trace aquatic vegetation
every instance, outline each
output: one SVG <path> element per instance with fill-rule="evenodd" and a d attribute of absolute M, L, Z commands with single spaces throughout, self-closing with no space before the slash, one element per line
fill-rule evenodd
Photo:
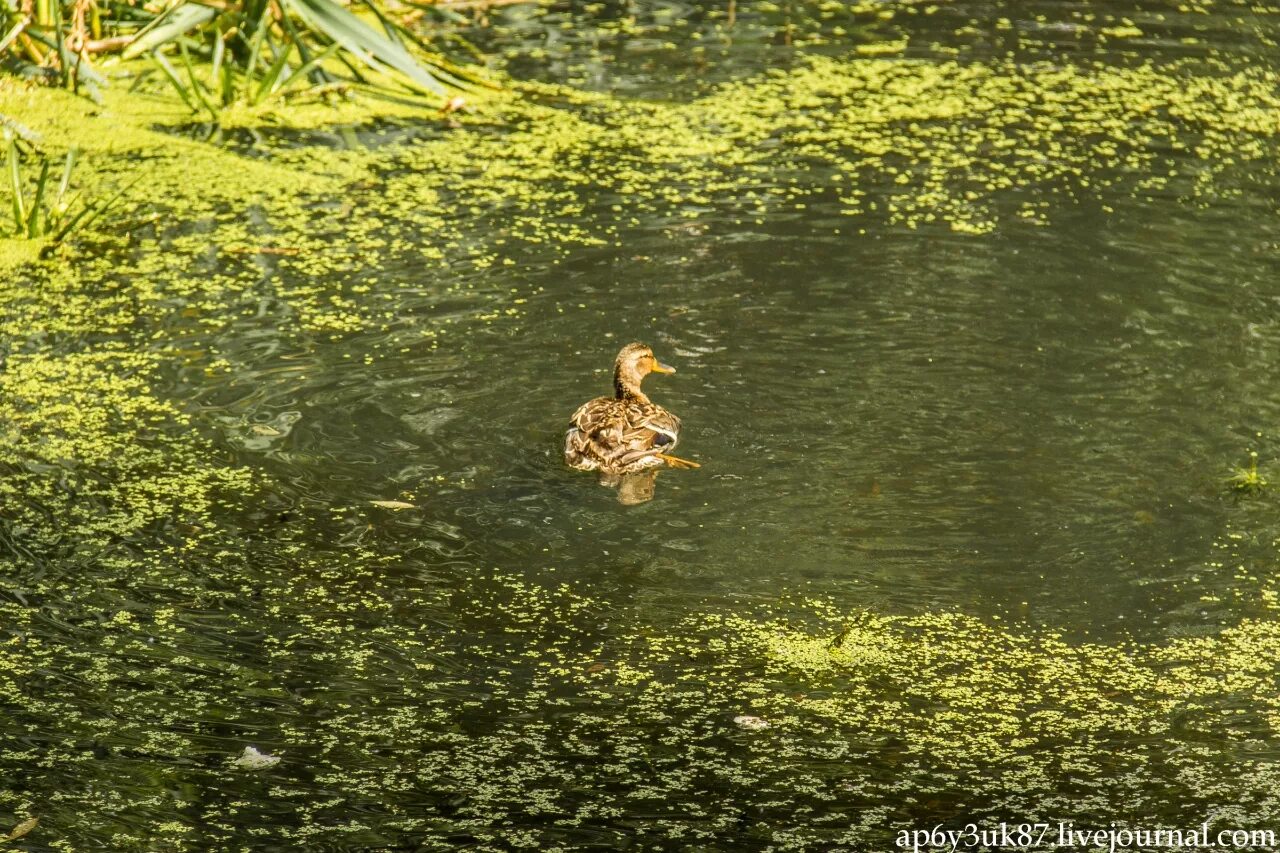
<path fill-rule="evenodd" d="M 51 163 L 47 156 L 41 160 L 34 186 L 29 192 L 23 178 L 17 140 L 11 136 L 7 139 L 6 168 L 8 179 L 7 186 L 13 223 L 10 233 L 16 239 L 45 240 L 51 243 L 59 242 L 80 228 L 88 228 L 114 205 L 128 188 L 124 188 L 93 203 L 76 196 L 68 196 L 76 155 L 74 148 L 67 152 L 61 170 L 61 176 L 51 196 L 46 192 L 50 189 Z"/>
<path fill-rule="evenodd" d="M 185 776 L 205 800 L 229 784 L 236 737 L 252 736 L 281 761 L 255 771 L 286 797 L 243 796 L 206 805 L 201 840 L 178 841 L 193 823 L 178 817 L 172 831 L 177 847 L 235 843 L 251 825 L 260 843 L 295 844 L 322 837 L 363 844 L 472 838 L 481 849 L 500 849 L 514 825 L 540 846 L 624 835 L 614 821 L 636 812 L 647 816 L 637 830 L 652 843 L 732 837 L 794 850 L 833 844 L 880 846 L 898 825 L 963 813 L 968 820 L 1015 810 L 1037 819 L 1105 817 L 1112 803 L 1125 802 L 1134 821 L 1169 821 L 1168 803 L 1204 811 L 1226 795 L 1239 811 L 1213 819 L 1265 823 L 1276 815 L 1274 767 L 1250 756 L 1275 734 L 1279 634 L 1274 621 L 1246 621 L 1222 634 L 1152 646 L 1081 644 L 944 612 L 904 618 L 841 610 L 823 602 L 789 598 L 760 613 L 700 612 L 665 627 L 629 622 L 602 636 L 591 619 L 609 604 L 542 573 L 473 572 L 456 592 L 384 576 L 396 562 L 368 553 L 316 553 L 298 530 L 294 561 L 254 572 L 260 601 L 238 600 L 236 567 L 260 554 L 216 551 L 216 539 L 187 546 L 202 568 L 175 572 L 148 560 L 146 578 L 176 584 L 154 604 L 87 622 L 75 615 L 108 603 L 108 590 L 56 606 L 75 627 L 65 643 L 16 643 L 0 651 L 0 687 L 22 726 L 41 722 L 41 764 L 94 777 L 98 747 L 134 755 L 126 780 L 62 790 L 41 808 L 42 823 L 72 838 L 89 837 L 71 810 L 98 810 L 123 818 L 153 808 L 150 786 Z M 226 648 L 190 649 L 190 630 L 211 620 L 227 627 Z M 84 720 L 69 713 L 85 690 L 101 690 L 111 721 Z M 159 824 L 142 833 L 112 821 L 117 847 L 142 848 Z M 247 611 L 259 638 L 250 654 L 232 628 Z M 5 603 L 7 623 L 29 633 L 32 611 Z M 269 702 L 279 716 L 268 732 L 256 726 L 256 701 Z M 5 769 L 29 767 L 29 753 L 13 748 L 0 755 Z M 49 579 L 39 586 L 50 598 L 70 581 Z M 850 629 L 832 649 L 831 619 Z M 420 621 L 450 614 L 447 632 Z M 248 653 L 241 664 L 223 660 L 236 647 Z"/>
<path fill-rule="evenodd" d="M 1245 494 L 1256 494 L 1268 487 L 1268 481 L 1258 472 L 1258 455 L 1257 451 L 1250 451 L 1250 463 L 1248 468 L 1234 468 L 1232 474 L 1227 480 L 1228 486 L 1234 491 Z"/>
<path fill-rule="evenodd" d="M 1275 824 L 1280 773 L 1271 759 L 1280 730 L 1276 579 L 1223 549 L 1189 589 L 1238 608 L 1202 635 L 1097 641 L 935 608 L 887 614 L 797 592 L 680 609 L 641 608 L 642 584 L 597 589 L 567 577 L 551 548 L 477 549 L 463 507 L 385 487 L 365 495 L 298 487 L 293 477 L 308 452 L 292 401 L 268 421 L 249 418 L 262 398 L 316 370 L 406 349 L 448 372 L 490 333 L 515 333 L 536 292 L 513 259 L 555 267 L 583 248 L 623 249 L 637 225 L 758 230 L 821 201 L 835 208 L 806 226 L 834 237 L 861 227 L 925 231 L 967 245 L 1001 229 L 1033 228 L 1076 211 L 1163 198 L 1190 209 L 1221 204 L 1249 176 L 1275 173 L 1276 73 L 1261 67 L 1210 68 L 1182 61 L 1125 64 L 890 60 L 863 52 L 813 57 L 675 102 L 648 102 L 536 83 L 475 97 L 473 110 L 394 139 L 416 104 L 288 103 L 267 91 L 257 109 L 220 109 L 220 121 L 283 144 L 209 146 L 185 136 L 191 111 L 155 77 L 135 79 L 145 98 L 104 89 L 102 114 L 70 93 L 0 83 L 0 113 L 22 117 L 55 159 L 78 147 L 78 175 L 113 183 L 146 174 L 119 209 L 151 224 L 130 234 L 102 227 L 44 261 L 6 245 L 0 300 L 0 698 L 5 702 L 0 818 L 54 849 L 174 850 L 288 848 L 648 846 L 883 849 L 897 826 L 986 816 L 1089 820 L 1169 823 L 1195 813 L 1224 826 Z M 350 148 L 310 143 L 307 130 L 347 124 Z M 195 79 L 213 81 L 212 64 L 192 61 Z"/>
<path fill-rule="evenodd" d="M 522 208 L 502 221 L 513 237 L 538 242 L 611 243 L 638 215 L 647 213 L 692 219 L 727 207 L 741 224 L 802 209 L 807 200 L 838 197 L 855 231 L 861 220 L 979 235 L 1002 225 L 1043 222 L 1051 199 L 1081 202 L 1118 187 L 1136 200 L 1173 192 L 1192 204 L 1207 204 L 1219 175 L 1252 164 L 1266 166 L 1279 108 L 1270 72 L 1241 71 L 1230 76 L 1199 76 L 1188 67 L 1141 65 L 1135 67 L 1023 65 L 1006 60 L 987 64 L 809 57 L 793 68 L 723 87 L 686 105 L 624 102 L 548 87 L 522 86 L 533 105 L 490 104 L 518 123 L 509 135 L 479 142 L 478 156 L 463 161 L 445 140 L 394 154 L 396 168 L 421 170 L 389 186 L 389 205 L 409 204 L 407 197 L 432 199 L 441 190 L 430 174 L 437 169 L 456 177 L 446 198 L 463 197 L 503 210 L 515 198 Z M 594 222 L 581 214 L 603 198 L 615 198 L 615 220 Z M 1239 107 L 1226 113 L 1200 106 L 1226 100 Z M 551 99 L 575 109 L 538 107 Z"/>
<path fill-rule="evenodd" d="M 422 16 L 368 2 L 361 4 L 364 16 L 333 0 L 287 0 L 282 3 L 246 0 L 213 6 L 194 3 L 140 6 L 124 2 L 90 3 L 83 0 L 42 0 L 33 4 L 10 2 L 0 5 L 0 53 L 21 68 L 101 100 L 106 78 L 93 66 L 96 56 L 118 52 L 127 58 L 148 54 L 193 112 L 203 107 L 216 115 L 218 108 L 242 99 L 253 105 L 304 80 L 311 86 L 392 89 L 355 70 L 361 64 L 375 73 L 390 68 L 401 83 L 419 92 L 443 95 L 447 86 L 476 81 L 473 73 L 453 64 L 431 48 L 406 22 Z M 189 53 L 194 48 L 212 64 L 208 80 L 196 77 Z M 176 71 L 166 52 L 180 57 L 184 72 Z"/>
<path fill-rule="evenodd" d="M 90 117 L 78 126 L 31 104 L 31 95 L 0 90 L 0 112 L 18 114 L 57 144 L 147 153 L 155 201 L 201 212 L 233 197 L 274 170 L 260 192 L 276 228 L 288 231 L 304 205 L 285 205 L 268 190 L 287 185 L 290 169 L 309 172 L 303 192 L 320 202 L 339 186 L 373 179 L 379 186 L 347 193 L 338 217 L 320 208 L 308 228 L 296 228 L 281 267 L 313 273 L 334 263 L 327 236 L 341 230 L 356 248 L 374 248 L 444 267 L 464 255 L 478 268 L 500 259 L 501 246 L 471 247 L 461 234 L 475 223 L 499 221 L 504 240 L 543 245 L 563 257 L 567 246 L 616 244 L 619 233 L 645 213 L 691 220 L 726 210 L 739 225 L 800 211 L 807 202 L 838 197 L 853 231 L 870 222 L 972 235 L 1046 221 L 1053 200 L 1084 204 L 1106 191 L 1141 200 L 1171 194 L 1193 205 L 1209 205 L 1219 196 L 1222 179 L 1254 169 L 1269 169 L 1277 106 L 1274 73 L 1261 67 L 1204 75 L 1196 64 L 1076 65 L 934 62 L 809 56 L 790 69 L 723 86 L 693 102 L 672 104 L 625 101 L 554 86 L 521 84 L 514 91 L 475 97 L 472 111 L 457 119 L 467 140 L 444 134 L 414 144 L 345 153 L 313 149 L 278 152 L 271 164 L 250 162 L 227 151 L 183 143 L 145 127 L 186 122 L 183 103 L 140 105 L 127 98 L 107 98 L 116 118 L 133 127 L 114 139 L 96 131 L 107 120 Z M 335 121 L 398 120 L 413 112 L 413 106 L 384 104 L 292 105 L 269 114 L 273 127 L 299 129 Z M 312 313 L 315 324 L 342 334 L 371 320 L 331 305 Z M 254 248 L 256 237 L 235 222 L 221 221 L 219 243 Z M 263 127 L 263 114 L 233 109 L 220 115 L 223 127 Z M 426 246 L 411 236 L 425 231 L 441 236 Z M 232 162 L 237 187 L 224 184 Z M 143 196 L 120 215 L 153 201 Z M 311 298 L 297 290 L 292 301 L 307 303 Z"/>
<path fill-rule="evenodd" d="M 67 355 L 9 353 L 0 377 L 0 392 L 6 397 L 4 422 L 0 429 L 0 464 L 11 471 L 0 484 L 0 498 L 10 510 L 7 518 L 31 526 L 28 535 L 37 541 L 44 535 L 61 538 L 60 530 L 47 530 L 44 513 L 57 507 L 58 528 L 75 531 L 87 541 L 98 541 L 137 532 L 153 524 L 206 513 L 228 495 L 251 493 L 254 484 L 249 472 L 226 469 L 205 461 L 206 452 L 182 438 L 181 428 L 190 417 L 150 394 L 146 375 L 156 367 L 156 357 L 115 347 Z"/>

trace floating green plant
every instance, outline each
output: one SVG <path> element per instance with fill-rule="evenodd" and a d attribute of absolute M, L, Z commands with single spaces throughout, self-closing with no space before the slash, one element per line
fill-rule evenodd
<path fill-rule="evenodd" d="M 1258 472 L 1258 455 L 1257 451 L 1250 451 L 1250 462 L 1248 468 L 1232 468 L 1232 474 L 1227 480 L 1229 487 L 1238 493 L 1247 494 L 1255 494 L 1259 493 L 1268 487 L 1268 481 Z"/>

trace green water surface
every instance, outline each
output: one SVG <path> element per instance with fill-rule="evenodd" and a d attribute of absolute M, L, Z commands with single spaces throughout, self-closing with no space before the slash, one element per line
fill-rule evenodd
<path fill-rule="evenodd" d="M 236 162 L 296 170 L 300 189 L 146 202 L 163 215 L 125 236 L 111 232 L 11 275 L 3 288 L 0 454 L 0 827 L 41 818 L 14 849 L 107 850 L 890 850 L 900 828 L 1008 821 L 1280 829 L 1280 633 L 1276 573 L 1280 505 L 1269 491 L 1240 496 L 1224 480 L 1257 450 L 1263 476 L 1275 476 L 1280 320 L 1277 9 L 1201 0 L 1185 3 L 740 4 L 731 29 L 724 8 L 676 3 L 517 5 L 489 11 L 491 29 L 467 34 L 529 88 L 448 128 L 435 115 L 293 132 L 226 133 L 201 144 Z M 680 451 L 703 468 L 661 473 L 653 500 L 635 507 L 560 462 L 563 429 L 577 404 L 608 389 L 613 354 L 637 339 L 679 370 L 644 387 L 685 421 Z M 248 745 L 281 760 L 262 770 L 232 764 Z M 305 191 L 307 172 L 326 173 L 339 190 Z"/>

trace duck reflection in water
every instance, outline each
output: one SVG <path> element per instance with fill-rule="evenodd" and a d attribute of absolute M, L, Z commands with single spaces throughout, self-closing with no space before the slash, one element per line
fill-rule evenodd
<path fill-rule="evenodd" d="M 618 475 L 601 475 L 600 484 L 616 489 L 619 503 L 629 506 L 644 503 L 652 500 L 655 494 L 657 471 L 647 471 Z"/>
<path fill-rule="evenodd" d="M 641 382 L 650 373 L 675 373 L 674 369 L 658 361 L 649 346 L 633 342 L 622 348 L 614 364 L 614 396 L 591 399 L 574 413 L 565 439 L 564 457 L 567 465 L 578 470 L 599 471 L 601 483 L 618 488 L 620 502 L 631 505 L 653 499 L 657 471 L 663 468 L 698 468 L 699 464 L 671 455 L 679 439 L 681 419 L 651 401 L 641 390 Z"/>

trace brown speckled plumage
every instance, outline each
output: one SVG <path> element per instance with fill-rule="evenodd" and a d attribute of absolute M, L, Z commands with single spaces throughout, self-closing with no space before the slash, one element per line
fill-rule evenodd
<path fill-rule="evenodd" d="M 668 456 L 679 440 L 680 419 L 652 401 L 640 390 L 640 383 L 649 372 L 675 372 L 657 361 L 649 347 L 634 342 L 623 348 L 616 359 L 614 373 L 615 396 L 596 398 L 584 404 L 573 415 L 565 438 L 565 463 L 576 469 L 600 471 L 604 474 L 625 474 L 663 467 L 698 467 L 694 464 Z"/>

